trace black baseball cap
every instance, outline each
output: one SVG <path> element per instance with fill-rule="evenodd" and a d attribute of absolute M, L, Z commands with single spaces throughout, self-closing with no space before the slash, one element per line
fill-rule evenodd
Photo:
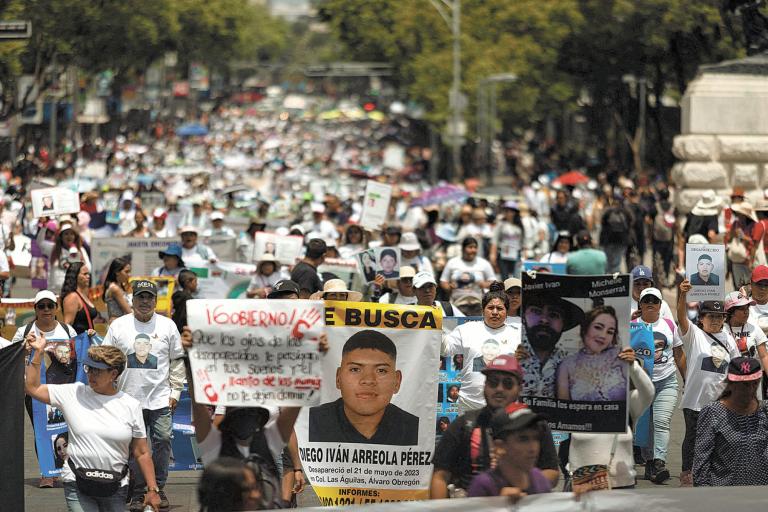
<path fill-rule="evenodd" d="M 727 380 L 734 382 L 740 382 L 756 380 L 760 379 L 762 376 L 762 368 L 759 360 L 751 357 L 736 357 L 729 362 L 728 373 Z"/>
<path fill-rule="evenodd" d="M 704 301 L 700 309 L 700 314 L 714 313 L 718 313 L 725 314 L 724 301 Z"/>
<path fill-rule="evenodd" d="M 133 291 L 133 296 L 136 296 L 141 293 L 149 293 L 156 297 L 157 295 L 157 288 L 154 282 L 147 280 L 137 280 L 132 283 Z"/>
<path fill-rule="evenodd" d="M 284 295 L 292 293 L 299 295 L 300 291 L 299 285 L 295 282 L 291 280 L 281 280 L 276 283 L 267 297 L 269 299 L 274 299 L 279 298 Z"/>
<path fill-rule="evenodd" d="M 504 439 L 507 434 L 527 428 L 532 425 L 546 420 L 546 417 L 536 413 L 521 403 L 511 403 L 504 409 L 497 412 L 492 416 L 490 423 L 494 439 Z"/>

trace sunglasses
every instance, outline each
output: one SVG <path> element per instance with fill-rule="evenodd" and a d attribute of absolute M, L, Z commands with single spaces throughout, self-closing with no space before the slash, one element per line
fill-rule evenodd
<path fill-rule="evenodd" d="M 47 302 L 43 303 L 40 303 L 36 305 L 35 304 L 35 309 L 42 310 L 54 310 L 57 306 L 53 303 Z"/>
<path fill-rule="evenodd" d="M 661 304 L 662 301 L 656 297 L 645 297 L 641 302 L 641 304 Z"/>
<path fill-rule="evenodd" d="M 516 379 L 513 377 L 509 377 L 499 378 L 501 377 L 491 375 L 486 378 L 486 385 L 492 388 L 497 388 L 501 383 L 504 389 L 509 390 L 513 389 L 517 383 Z"/>
<path fill-rule="evenodd" d="M 103 369 L 92 367 L 87 365 L 83 365 L 83 370 L 86 374 L 90 374 L 93 373 L 94 375 L 98 375 L 104 372 L 106 372 L 111 371 L 111 367 L 110 369 Z"/>

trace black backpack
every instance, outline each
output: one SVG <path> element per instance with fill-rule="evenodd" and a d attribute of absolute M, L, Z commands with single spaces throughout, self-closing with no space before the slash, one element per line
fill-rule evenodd
<path fill-rule="evenodd" d="M 609 242 L 621 242 L 627 239 L 629 235 L 629 227 L 626 214 L 620 208 L 613 208 L 607 213 L 605 223 L 602 228 L 605 232 L 605 239 Z"/>

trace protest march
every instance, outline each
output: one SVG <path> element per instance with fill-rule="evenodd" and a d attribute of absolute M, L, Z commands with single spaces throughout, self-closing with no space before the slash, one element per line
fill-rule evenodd
<path fill-rule="evenodd" d="M 34 482 L 25 481 L 23 463 L 0 468 L 1 495 L 12 511 L 24 509 L 25 485 L 69 511 L 258 510 L 309 506 L 497 510 L 514 502 L 523 510 L 573 510 L 591 502 L 612 511 L 653 502 L 708 504 L 695 488 L 768 485 L 768 380 L 768 245 L 768 189 L 751 205 L 738 187 L 690 196 L 661 177 L 639 173 L 557 169 L 535 144 L 519 146 L 505 186 L 483 186 L 478 179 L 430 181 L 430 149 L 401 117 L 368 111 L 333 115 L 319 94 L 314 109 L 260 109 L 225 101 L 189 122 L 157 121 L 150 130 L 123 133 L 69 150 L 62 168 L 44 165 L 40 148 L 30 148 L 22 165 L 0 167 L 0 386 L 4 387 L 0 448 L 12 460 L 34 460 Z"/>

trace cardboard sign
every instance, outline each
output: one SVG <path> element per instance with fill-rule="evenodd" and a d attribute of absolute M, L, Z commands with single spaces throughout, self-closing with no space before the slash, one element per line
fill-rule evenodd
<path fill-rule="evenodd" d="M 80 204 L 78 192 L 65 188 L 55 187 L 32 190 L 30 193 L 34 218 L 40 218 L 46 216 L 53 217 L 68 214 L 80 212 Z"/>

